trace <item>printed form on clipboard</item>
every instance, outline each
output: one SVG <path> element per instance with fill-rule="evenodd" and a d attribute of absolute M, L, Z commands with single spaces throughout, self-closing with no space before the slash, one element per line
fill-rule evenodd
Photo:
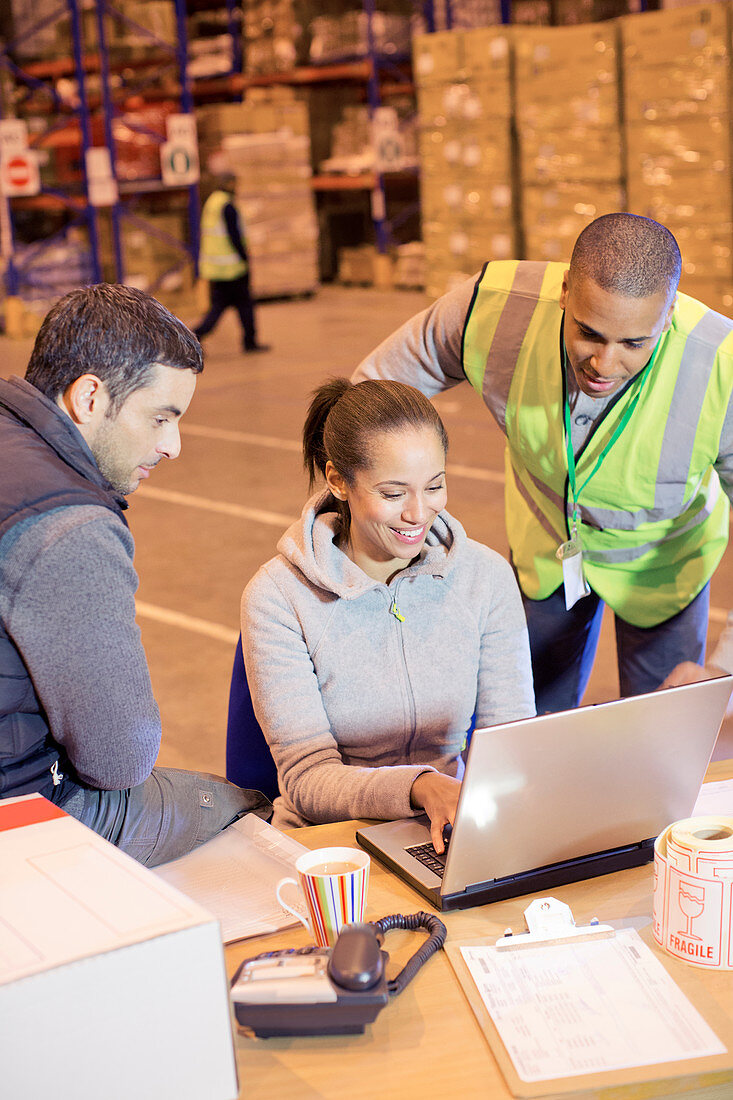
<path fill-rule="evenodd" d="M 600 925 L 576 928 L 569 908 L 554 899 L 537 899 L 526 912 L 528 925 L 532 929 L 530 909 L 548 903 L 568 912 L 538 931 L 502 938 L 493 946 L 477 941 L 445 949 L 512 1092 L 518 1096 L 564 1096 L 602 1087 L 604 1097 L 638 1082 L 692 1076 L 696 1078 L 695 1098 L 733 1096 L 733 1072 L 721 1083 L 719 1070 L 733 1069 L 729 1050 L 636 930 Z M 711 1072 L 716 1079 L 707 1090 L 704 1077 Z"/>

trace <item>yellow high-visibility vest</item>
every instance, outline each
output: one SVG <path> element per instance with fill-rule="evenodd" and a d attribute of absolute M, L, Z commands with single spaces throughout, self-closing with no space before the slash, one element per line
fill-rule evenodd
<path fill-rule="evenodd" d="M 721 431 L 733 388 L 733 322 L 681 293 L 632 417 L 581 495 L 578 510 L 584 569 L 590 586 L 623 619 L 642 628 L 659 624 L 686 607 L 710 579 L 727 545 L 729 505 L 713 466 L 718 456 Z M 564 435 L 564 377 L 560 345 L 563 313 L 559 301 L 565 264 L 506 261 L 487 263 L 478 282 L 464 332 L 464 371 L 506 434 L 506 523 L 513 559 L 524 593 L 532 599 L 548 598 L 562 583 L 562 567 L 556 556 L 557 546 L 568 538 L 572 512 Z M 606 410 L 576 458 L 577 484 L 582 485 L 636 393 L 643 374 L 638 375 Z"/>
<path fill-rule="evenodd" d="M 199 259 L 199 274 L 203 279 L 217 281 L 230 281 L 245 275 L 249 267 L 231 243 L 224 216 L 224 209 L 227 204 L 234 201 L 232 195 L 224 191 L 217 190 L 210 195 L 203 207 L 201 219 L 201 235 Z"/>

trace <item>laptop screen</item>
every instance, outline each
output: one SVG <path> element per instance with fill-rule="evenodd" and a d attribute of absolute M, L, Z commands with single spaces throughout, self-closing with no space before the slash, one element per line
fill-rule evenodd
<path fill-rule="evenodd" d="M 668 823 L 690 815 L 712 753 L 733 683 L 733 677 L 727 676 L 677 688 L 477 730 L 473 734 L 443 882 L 444 895 L 475 884 L 526 872 L 542 866 L 639 843 L 657 836 Z"/>

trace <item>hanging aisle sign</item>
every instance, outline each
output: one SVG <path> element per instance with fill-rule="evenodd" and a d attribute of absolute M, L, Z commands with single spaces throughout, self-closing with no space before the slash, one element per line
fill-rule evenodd
<path fill-rule="evenodd" d="M 109 149 L 105 147 L 93 147 L 86 150 L 85 161 L 89 203 L 95 207 L 113 206 L 119 201 L 119 194 L 116 180 L 113 174 Z"/>
<path fill-rule="evenodd" d="M 41 190 L 37 151 L 28 148 L 28 133 L 26 123 L 19 119 L 0 120 L 0 189 L 7 197 L 37 195 Z"/>
<path fill-rule="evenodd" d="M 371 127 L 372 143 L 374 154 L 374 166 L 376 171 L 382 173 L 399 171 L 403 166 L 405 155 L 405 144 L 403 135 L 399 128 L 399 121 L 396 109 L 389 107 L 379 107 L 372 112 Z"/>
<path fill-rule="evenodd" d="M 40 175 L 36 151 L 31 150 L 10 155 L 3 154 L 0 163 L 0 188 L 7 197 L 37 195 L 40 191 Z"/>
<path fill-rule="evenodd" d="M 186 186 L 198 182 L 200 176 L 197 134 L 195 118 L 190 114 L 174 114 L 167 117 L 166 122 L 167 141 L 161 144 L 160 152 L 162 181 L 167 186 Z"/>

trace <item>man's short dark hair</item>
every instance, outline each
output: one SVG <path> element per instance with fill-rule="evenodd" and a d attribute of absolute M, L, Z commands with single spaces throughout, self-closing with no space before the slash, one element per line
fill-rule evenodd
<path fill-rule="evenodd" d="M 589 278 L 606 291 L 634 298 L 647 298 L 664 291 L 670 303 L 677 289 L 681 273 L 681 254 L 675 238 L 667 228 L 650 218 L 626 213 L 612 213 L 597 218 L 582 231 L 574 246 L 570 267 L 570 278 Z"/>
<path fill-rule="evenodd" d="M 116 413 L 131 393 L 147 384 L 156 364 L 200 373 L 203 369 L 203 357 L 200 343 L 189 329 L 152 296 L 129 286 L 102 283 L 75 290 L 62 297 L 47 314 L 38 333 L 25 376 L 26 380 L 54 401 L 82 374 L 94 374 L 104 382 L 110 397 L 110 413 Z"/>

